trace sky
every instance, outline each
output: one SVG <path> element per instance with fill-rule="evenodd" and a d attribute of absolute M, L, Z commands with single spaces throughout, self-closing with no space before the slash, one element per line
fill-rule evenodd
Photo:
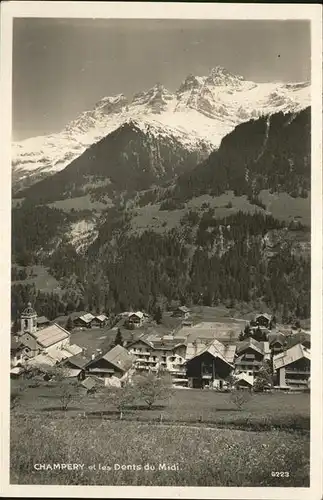
<path fill-rule="evenodd" d="M 101 97 L 124 93 L 129 99 L 137 92 L 149 89 L 159 81 L 171 91 L 175 91 L 188 74 L 203 76 L 208 74 L 212 68 L 218 65 L 255 82 L 279 81 L 288 82 L 310 80 L 310 26 L 308 21 L 211 20 L 143 20 L 16 18 L 14 22 L 13 43 L 13 140 L 22 140 L 29 137 L 58 132 L 81 112 L 92 108 Z"/>

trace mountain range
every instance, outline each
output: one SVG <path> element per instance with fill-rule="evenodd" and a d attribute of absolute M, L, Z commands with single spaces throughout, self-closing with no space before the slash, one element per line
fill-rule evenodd
<path fill-rule="evenodd" d="M 135 94 L 130 100 L 122 94 L 101 98 L 92 109 L 82 113 L 59 133 L 29 138 L 12 144 L 12 175 L 14 192 L 31 185 L 43 178 L 61 171 L 72 162 L 79 157 L 90 147 L 121 127 L 135 128 L 157 141 L 174 143 L 181 152 L 180 156 L 185 158 L 193 153 L 199 159 L 206 158 L 211 151 L 218 148 L 221 140 L 239 124 L 258 117 L 279 112 L 296 112 L 310 105 L 310 86 L 309 82 L 293 83 L 257 83 L 245 80 L 242 76 L 235 75 L 218 65 L 206 76 L 188 75 L 175 92 L 171 92 L 158 82 L 152 89 Z M 157 172 L 154 178 L 165 178 Z M 178 158 L 177 165 L 182 164 Z"/>

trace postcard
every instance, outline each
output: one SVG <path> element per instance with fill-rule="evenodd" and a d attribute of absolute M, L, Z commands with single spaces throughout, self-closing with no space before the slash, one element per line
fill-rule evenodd
<path fill-rule="evenodd" d="M 1 491 L 5 497 L 302 499 L 322 497 L 322 10 L 319 5 L 116 2 L 12 2 L 1 4 L 1 134 L 2 156 L 1 210 L 2 244 L 1 275 L 2 348 Z"/>

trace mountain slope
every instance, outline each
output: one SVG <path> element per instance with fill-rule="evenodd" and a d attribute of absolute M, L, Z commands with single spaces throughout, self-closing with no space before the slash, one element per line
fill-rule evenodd
<path fill-rule="evenodd" d="M 95 145 L 63 171 L 29 188 L 30 198 L 13 211 L 13 226 L 21 230 L 13 232 L 13 262 L 46 265 L 62 287 L 72 310 L 76 309 L 75 286 L 66 289 L 64 283 L 75 275 L 79 284 L 77 294 L 91 308 L 116 312 L 140 308 L 153 312 L 156 304 L 177 300 L 187 304 L 202 304 L 211 306 L 224 303 L 231 308 L 245 304 L 254 309 L 271 308 L 284 322 L 290 321 L 290 317 L 308 318 L 310 314 L 310 230 L 294 218 L 272 216 L 268 207 L 258 206 L 257 191 L 266 187 L 276 198 L 289 192 L 296 196 L 310 194 L 310 108 L 297 113 L 268 116 L 240 125 L 222 141 L 220 148 L 195 168 L 175 181 L 172 189 L 168 188 L 163 202 L 157 197 L 152 202 L 146 192 L 133 199 L 126 209 L 111 208 L 101 214 L 100 220 L 90 224 L 90 240 L 77 252 L 79 241 L 69 239 L 71 226 L 78 221 L 79 213 L 68 214 L 35 205 L 34 201 L 63 194 L 67 196 L 83 189 L 91 174 L 96 181 L 109 179 L 111 183 L 100 187 L 104 190 L 134 189 L 145 182 L 157 181 L 174 175 L 174 159 L 181 161 L 181 151 L 177 156 L 175 147 L 167 148 L 162 160 L 151 161 L 152 142 L 146 145 L 147 133 L 134 125 L 125 125 Z M 134 222 L 141 207 L 156 220 L 159 212 L 164 216 L 160 231 L 149 225 L 139 233 L 134 230 Z M 231 205 L 216 207 L 209 202 L 229 195 L 217 196 L 228 189 L 236 190 L 236 197 L 231 193 Z M 169 201 L 181 204 L 181 210 L 165 209 L 164 203 Z M 193 204 L 197 196 L 207 198 L 198 206 Z M 246 210 L 244 202 L 247 194 L 251 198 Z M 140 169 L 134 160 L 140 154 Z M 238 210 L 235 203 L 238 199 L 243 201 Z M 174 223 L 174 211 L 179 218 Z M 48 230 L 44 221 L 51 224 Z M 185 166 L 180 162 L 176 168 Z"/>
<path fill-rule="evenodd" d="M 257 83 L 244 80 L 241 76 L 233 75 L 223 68 L 215 67 L 208 76 L 201 77 L 189 75 L 174 93 L 169 92 L 163 85 L 157 84 L 147 91 L 138 93 L 130 100 L 121 94 L 104 98 L 97 102 L 92 110 L 86 111 L 74 120 L 60 133 L 31 138 L 13 144 L 13 185 L 15 190 L 33 183 L 43 177 L 64 169 L 71 161 L 81 155 L 88 147 L 124 124 L 134 119 L 141 122 L 142 126 L 152 125 L 161 132 L 167 127 L 169 136 L 198 151 L 207 149 L 209 153 L 220 145 L 221 139 L 240 123 L 256 117 L 281 111 L 285 113 L 297 111 L 310 104 L 310 85 L 306 83 Z"/>
<path fill-rule="evenodd" d="M 144 126 L 133 121 L 121 126 L 106 137 L 89 147 L 86 151 L 63 170 L 17 193 L 17 197 L 23 197 L 38 203 L 42 203 L 82 196 L 89 193 L 97 197 L 101 195 L 113 197 L 123 192 L 130 192 L 146 189 L 153 185 L 158 185 L 165 181 L 173 179 L 179 174 L 195 166 L 202 157 L 203 149 L 191 151 L 189 145 L 185 147 L 181 141 L 169 136 L 165 129 L 161 132 L 151 125 Z"/>
<path fill-rule="evenodd" d="M 234 131 L 226 136 L 222 141 L 219 149 L 211 154 L 208 158 L 193 170 L 180 176 L 171 195 L 173 199 L 184 201 L 203 194 L 209 194 L 217 196 L 229 190 L 233 190 L 237 196 L 244 194 L 251 196 L 255 196 L 262 190 L 268 189 L 272 192 L 285 192 L 295 197 L 299 196 L 306 197 L 310 189 L 311 174 L 310 163 L 310 140 L 311 112 L 309 108 L 297 113 L 279 113 L 247 122 L 236 127 Z"/>

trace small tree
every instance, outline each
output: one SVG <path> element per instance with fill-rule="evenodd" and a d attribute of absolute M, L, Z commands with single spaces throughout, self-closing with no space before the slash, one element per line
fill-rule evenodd
<path fill-rule="evenodd" d="M 129 381 L 122 387 L 105 387 L 100 394 L 100 396 L 103 400 L 105 404 L 112 405 L 116 407 L 119 413 L 120 420 L 121 420 L 126 409 L 129 405 L 133 404 L 136 399 L 136 391 L 133 385 Z"/>
<path fill-rule="evenodd" d="M 257 376 L 254 383 L 254 390 L 257 392 L 263 392 L 265 389 L 270 388 L 273 386 L 273 377 L 270 368 L 270 367 L 267 363 L 262 366 L 258 372 Z"/>
<path fill-rule="evenodd" d="M 230 397 L 231 402 L 237 407 L 239 411 L 242 410 L 242 409 L 251 398 L 251 394 L 249 390 L 245 389 L 239 389 L 236 387 L 234 387 L 231 392 Z"/>
<path fill-rule="evenodd" d="M 66 367 L 60 365 L 56 365 L 48 370 L 48 375 L 55 383 L 56 388 L 58 393 L 58 397 L 60 401 L 62 410 L 66 411 L 68 407 L 79 395 L 79 386 L 77 381 L 70 381 L 67 377 L 67 372 Z"/>
<path fill-rule="evenodd" d="M 243 334 L 244 333 L 243 337 L 246 338 L 250 337 L 251 335 L 251 329 L 249 324 L 247 324 L 244 329 L 244 330 Z"/>
<path fill-rule="evenodd" d="M 160 324 L 162 321 L 162 311 L 160 306 L 158 306 L 155 311 L 153 318 L 156 322 L 158 324 Z"/>
<path fill-rule="evenodd" d="M 122 334 L 120 328 L 118 328 L 117 332 L 113 346 L 114 348 L 116 345 L 120 345 L 123 346 L 123 341 Z"/>
<path fill-rule="evenodd" d="M 171 380 L 168 374 L 162 373 L 157 373 L 149 372 L 146 374 L 137 375 L 134 379 L 134 386 L 139 398 L 144 401 L 147 405 L 150 410 L 156 401 L 166 400 L 170 398 L 172 391 Z"/>
<path fill-rule="evenodd" d="M 73 323 L 71 316 L 69 316 L 67 320 L 67 322 L 65 326 L 65 329 L 70 332 L 72 331 L 74 326 Z"/>
<path fill-rule="evenodd" d="M 237 376 L 231 373 L 226 379 L 226 382 L 230 391 L 230 400 L 240 411 L 246 403 L 250 400 L 251 396 L 251 394 L 249 390 L 245 389 L 239 389 L 238 384 L 238 380 Z"/>

